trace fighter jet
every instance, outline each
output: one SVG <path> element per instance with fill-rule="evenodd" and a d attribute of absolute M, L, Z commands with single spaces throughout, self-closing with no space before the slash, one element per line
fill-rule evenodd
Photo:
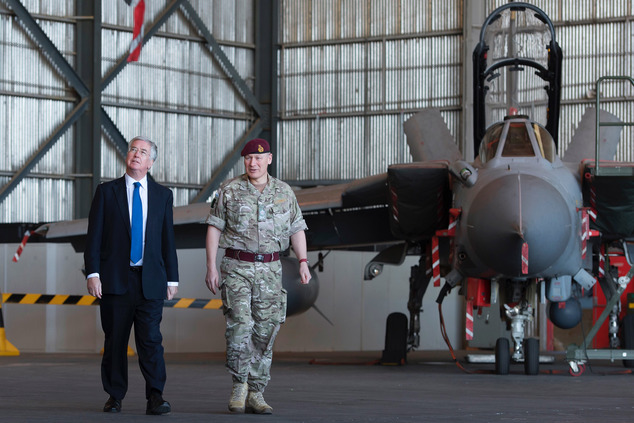
<path fill-rule="evenodd" d="M 508 374 L 511 361 L 523 363 L 527 375 L 539 372 L 539 340 L 525 335 L 527 323 L 534 319 L 537 298 L 549 302 L 549 319 L 557 326 L 570 329 L 581 321 L 581 308 L 574 297 L 600 280 L 608 298 L 615 294 L 616 278 L 605 279 L 605 250 L 614 248 L 629 258 L 627 245 L 633 238 L 633 164 L 613 162 L 620 134 L 619 118 L 598 109 L 588 109 L 562 159 L 558 155 L 558 133 L 562 64 L 562 55 L 551 20 L 541 9 L 529 4 L 512 2 L 495 10 L 486 20 L 473 55 L 474 77 L 474 150 L 478 155 L 471 163 L 464 160 L 438 110 L 422 110 L 405 122 L 404 128 L 414 163 L 389 166 L 387 173 L 341 186 L 303 190 L 297 195 L 311 230 L 308 238 L 310 246 L 325 249 L 374 243 L 388 245 L 366 267 L 366 280 L 379 275 L 384 264 L 401 264 L 406 255 L 420 255 L 419 265 L 412 268 L 409 302 L 409 348 L 418 347 L 422 299 L 431 281 L 436 287 L 444 279 L 438 302 L 455 286 L 466 296 L 466 338 L 472 339 L 474 309 L 498 305 L 511 330 L 513 349 L 505 337 L 498 338 L 495 348 L 496 374 Z"/>
<path fill-rule="evenodd" d="M 412 267 L 410 280 L 408 348 L 415 349 L 420 345 L 420 316 L 423 297 L 430 283 L 438 288 L 438 303 L 454 287 L 466 296 L 467 316 L 480 307 L 498 306 L 511 329 L 513 348 L 506 337 L 498 338 L 495 348 L 497 374 L 508 374 L 511 361 L 523 363 L 527 375 L 539 372 L 539 342 L 525 334 L 526 325 L 534 318 L 537 298 L 549 302 L 549 319 L 561 327 L 574 327 L 582 317 L 575 295 L 580 291 L 590 289 L 598 278 L 611 297 L 616 291 L 606 251 L 615 249 L 628 258 L 628 242 L 634 240 L 634 163 L 613 162 L 620 131 L 618 126 L 599 126 L 603 121 L 618 125 L 618 118 L 597 108 L 586 112 L 562 159 L 558 154 L 558 134 L 562 63 L 562 52 L 556 41 L 554 27 L 545 12 L 533 5 L 513 2 L 496 9 L 486 20 L 473 55 L 474 79 L 474 160 L 464 159 L 438 110 L 424 110 L 412 116 L 403 126 L 414 162 L 389 166 L 385 173 L 342 184 L 298 190 L 296 194 L 308 226 L 307 238 L 310 251 L 377 249 L 381 252 L 364 268 L 366 280 L 379 275 L 384 264 L 401 265 L 407 255 L 420 256 L 419 264 Z M 174 222 L 179 248 L 204 247 L 203 231 L 199 228 L 208 213 L 209 205 L 204 203 L 174 208 Z M 38 230 L 49 240 L 70 240 L 80 251 L 87 224 L 85 220 L 47 224 Z M 301 298 L 297 310 L 309 308 L 316 300 L 316 290 Z M 293 303 L 289 289 L 289 308 Z"/>

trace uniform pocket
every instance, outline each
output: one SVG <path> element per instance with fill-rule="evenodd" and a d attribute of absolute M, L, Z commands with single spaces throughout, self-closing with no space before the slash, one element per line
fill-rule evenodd
<path fill-rule="evenodd" d="M 281 291 L 281 297 L 280 308 L 279 313 L 280 311 L 279 320 L 280 324 L 284 323 L 286 319 L 287 303 L 287 292 L 286 290 L 282 288 Z"/>
<path fill-rule="evenodd" d="M 290 202 L 286 199 L 280 199 L 275 202 L 272 208 L 273 217 L 274 225 L 274 230 L 275 234 L 279 237 L 287 237 L 289 232 L 290 220 Z"/>
<path fill-rule="evenodd" d="M 232 308 L 229 297 L 227 294 L 227 288 L 226 284 L 222 283 L 221 288 L 220 286 L 222 304 L 223 306 L 223 315 L 227 315 L 231 310 Z"/>
<path fill-rule="evenodd" d="M 239 233 L 247 231 L 250 224 L 250 220 L 257 217 L 257 210 L 254 210 L 253 206 L 247 202 L 243 201 L 233 201 L 227 207 L 227 220 L 231 223 L 230 227 L 235 228 L 235 231 Z"/>

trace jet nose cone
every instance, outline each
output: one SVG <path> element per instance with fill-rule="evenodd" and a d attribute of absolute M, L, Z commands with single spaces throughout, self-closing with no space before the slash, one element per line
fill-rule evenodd
<path fill-rule="evenodd" d="M 511 276 L 527 276 L 539 274 L 549 268 L 564 252 L 573 234 L 570 207 L 557 189 L 551 184 L 536 176 L 515 174 L 494 180 L 476 197 L 471 205 L 466 221 L 467 240 L 483 264 L 496 273 Z M 522 270 L 522 245 L 528 243 L 528 272 Z"/>

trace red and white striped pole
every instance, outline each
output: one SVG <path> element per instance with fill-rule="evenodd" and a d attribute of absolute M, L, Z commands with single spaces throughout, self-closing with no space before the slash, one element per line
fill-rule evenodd
<path fill-rule="evenodd" d="M 473 301 L 468 300 L 466 304 L 466 311 L 465 332 L 465 336 L 466 340 L 472 340 L 474 335 L 474 318 L 473 316 L 474 312 L 474 308 Z"/>
<path fill-rule="evenodd" d="M 30 231 L 27 230 L 17 250 L 12 259 L 13 263 L 18 261 L 27 242 L 31 234 Z"/>

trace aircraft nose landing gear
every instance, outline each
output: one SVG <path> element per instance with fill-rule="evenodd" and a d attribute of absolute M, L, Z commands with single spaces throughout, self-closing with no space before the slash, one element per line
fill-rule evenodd
<path fill-rule="evenodd" d="M 531 322 L 533 319 L 533 307 L 525 300 L 512 307 L 506 304 L 504 305 L 506 315 L 511 322 L 511 333 L 514 343 L 514 349 L 512 357 L 509 350 L 509 343 L 507 338 L 499 338 L 496 343 L 495 355 L 496 367 L 495 365 L 496 374 L 508 374 L 510 365 L 511 357 L 514 362 L 523 362 L 526 375 L 535 375 L 539 373 L 539 341 L 534 338 L 524 338 L 525 328 L 526 322 Z"/>

